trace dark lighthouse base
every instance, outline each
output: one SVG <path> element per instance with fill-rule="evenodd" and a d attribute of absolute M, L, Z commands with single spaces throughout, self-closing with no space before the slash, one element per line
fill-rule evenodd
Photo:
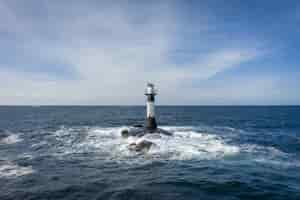
<path fill-rule="evenodd" d="M 146 121 L 146 129 L 151 132 L 152 130 L 154 133 L 157 128 L 157 124 L 155 118 L 151 117 L 148 117 Z"/>

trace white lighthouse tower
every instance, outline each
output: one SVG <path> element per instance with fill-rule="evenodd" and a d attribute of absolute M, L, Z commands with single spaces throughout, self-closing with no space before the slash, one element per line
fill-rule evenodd
<path fill-rule="evenodd" d="M 153 131 L 157 129 L 157 125 L 155 117 L 155 106 L 154 101 L 155 103 L 155 97 L 157 94 L 157 92 L 154 86 L 154 84 L 150 83 L 148 83 L 145 92 L 146 97 L 147 95 L 147 107 L 146 124 L 146 129 L 150 131 Z"/>

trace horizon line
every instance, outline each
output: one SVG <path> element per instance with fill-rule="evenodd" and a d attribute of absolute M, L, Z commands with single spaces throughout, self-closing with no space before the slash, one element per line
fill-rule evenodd
<path fill-rule="evenodd" d="M 122 105 L 114 104 L 94 104 L 90 105 L 84 104 L 73 104 L 75 105 L 69 104 L 43 104 L 41 105 L 20 104 L 16 105 L 0 105 L 0 107 L 135 107 L 144 107 L 147 105 L 141 104 L 126 104 Z M 187 106 L 194 107 L 198 106 L 201 107 L 263 107 L 272 106 L 276 107 L 285 106 L 300 106 L 300 104 L 223 104 L 225 105 L 217 104 L 185 104 L 187 105 L 179 104 L 172 104 L 168 105 L 160 104 L 156 104 L 156 106 L 167 106 L 171 107 L 180 106 L 184 106 L 189 107 Z"/>

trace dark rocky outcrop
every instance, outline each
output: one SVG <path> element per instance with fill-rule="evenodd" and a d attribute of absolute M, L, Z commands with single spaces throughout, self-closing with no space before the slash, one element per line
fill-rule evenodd
<path fill-rule="evenodd" d="M 158 128 L 157 128 L 154 130 L 150 130 L 146 128 L 136 127 L 137 126 L 126 129 L 121 130 L 121 135 L 123 138 L 127 138 L 131 136 L 134 137 L 142 137 L 148 134 L 150 134 L 154 136 L 158 136 L 161 137 L 161 135 L 171 136 L 173 135 L 172 133 L 162 129 Z M 154 143 L 147 140 L 142 140 L 142 141 L 137 143 L 133 143 L 128 146 L 129 149 L 133 151 L 146 153 L 153 145 L 155 145 Z"/>
<path fill-rule="evenodd" d="M 170 136 L 174 135 L 172 133 L 167 131 L 163 129 L 157 128 L 153 130 L 145 129 L 147 128 L 141 128 L 133 127 L 131 128 L 122 130 L 121 132 L 121 136 L 124 138 L 128 138 L 130 136 L 137 137 L 141 137 L 147 134 L 160 134 Z"/>
<path fill-rule="evenodd" d="M 126 129 L 125 129 L 121 131 L 121 136 L 124 138 L 128 138 L 129 136 L 129 131 Z"/>
<path fill-rule="evenodd" d="M 144 140 L 138 143 L 133 143 L 129 145 L 129 149 L 133 151 L 140 152 L 148 152 L 150 148 L 155 144 L 151 142 L 146 140 Z"/>

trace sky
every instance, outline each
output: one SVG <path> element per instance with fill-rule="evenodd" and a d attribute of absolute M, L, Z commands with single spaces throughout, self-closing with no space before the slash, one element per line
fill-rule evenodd
<path fill-rule="evenodd" d="M 118 0 L 112 1 L 88 0 L 84 1 L 70 0 L 0 0 L 0 105 L 143 105 L 145 101 L 144 90 L 147 82 L 153 82 L 158 89 L 157 103 L 163 105 L 300 105 L 300 1 L 253 0 L 249 1 L 225 0 L 196 1 L 188 0 L 153 1 L 139 0 Z"/>

